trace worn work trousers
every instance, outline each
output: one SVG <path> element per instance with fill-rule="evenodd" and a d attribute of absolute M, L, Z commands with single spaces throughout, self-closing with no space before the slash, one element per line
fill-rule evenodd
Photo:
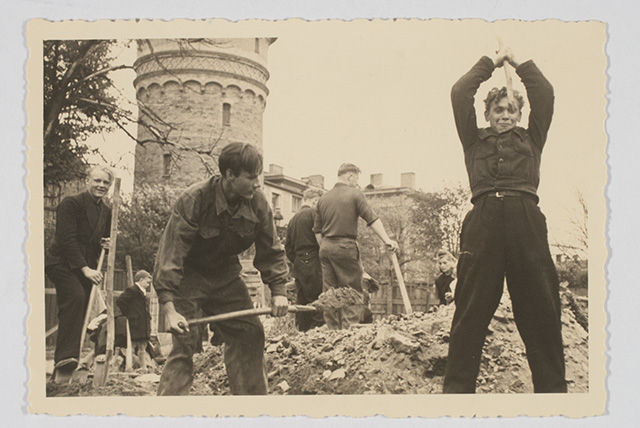
<path fill-rule="evenodd" d="M 549 250 L 545 218 L 534 200 L 522 197 L 487 197 L 478 201 L 467 215 L 463 223 L 461 235 L 461 250 L 457 269 L 458 281 L 454 296 L 456 309 L 452 323 L 448 357 L 443 389 L 445 393 L 474 393 L 482 351 L 489 324 L 502 296 L 505 274 L 513 308 L 515 322 L 525 345 L 535 392 L 567 392 L 561 330 L 559 290 L 558 278 Z"/>
<path fill-rule="evenodd" d="M 363 272 L 360 260 L 360 251 L 356 240 L 351 238 L 337 238 L 325 237 L 321 242 L 319 255 L 322 268 L 323 286 L 323 291 L 333 288 L 344 287 L 351 287 L 362 294 L 362 284 Z M 323 316 L 329 329 L 347 329 L 350 325 L 359 323 L 362 319 L 364 311 L 364 305 L 355 305 L 332 311 L 324 311 Z"/>
<path fill-rule="evenodd" d="M 92 284 L 80 271 L 71 271 L 68 267 L 61 265 L 54 265 L 45 267 L 46 275 L 55 284 L 58 313 L 58 328 L 55 353 L 54 357 L 55 363 L 70 358 L 79 359 L 81 335 Z"/>
<path fill-rule="evenodd" d="M 300 305 L 306 305 L 315 301 L 321 292 L 323 287 L 321 266 L 318 253 L 316 252 L 305 252 L 296 255 L 293 266 L 293 270 L 297 291 L 296 303 Z M 295 314 L 296 323 L 298 330 L 305 331 L 323 325 L 324 321 L 322 313 L 316 312 L 301 312 Z"/>
<path fill-rule="evenodd" d="M 267 380 L 264 353 L 265 334 L 261 323 L 257 315 L 219 322 L 215 323 L 224 340 L 224 359 L 232 395 L 267 395 Z M 240 277 L 226 285 L 214 287 L 204 276 L 187 271 L 180 285 L 180 297 L 173 302 L 177 311 L 189 320 L 196 317 L 198 307 L 206 316 L 253 308 L 253 304 L 244 281 Z M 193 379 L 193 355 L 202 339 L 196 327 L 191 327 L 190 332 L 182 335 L 173 334 L 173 346 L 164 367 L 158 388 L 158 395 L 188 395 Z"/>

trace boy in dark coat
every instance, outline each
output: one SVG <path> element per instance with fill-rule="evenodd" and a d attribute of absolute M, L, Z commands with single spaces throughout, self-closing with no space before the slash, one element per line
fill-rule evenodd
<path fill-rule="evenodd" d="M 127 288 L 118 298 L 116 302 L 118 308 L 123 316 L 128 320 L 133 350 L 138 356 L 141 368 L 145 369 L 148 361 L 146 349 L 150 338 L 150 315 L 146 295 L 151 286 L 152 278 L 150 274 L 144 270 L 140 270 L 134 276 L 135 285 Z"/>

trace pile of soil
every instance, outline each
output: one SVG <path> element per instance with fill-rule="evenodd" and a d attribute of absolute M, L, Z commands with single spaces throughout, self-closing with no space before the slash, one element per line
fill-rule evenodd
<path fill-rule="evenodd" d="M 425 394 L 441 392 L 448 348 L 449 332 L 454 305 L 439 307 L 428 313 L 416 312 L 409 315 L 394 315 L 372 324 L 354 326 L 348 330 L 332 331 L 323 326 L 304 333 L 294 331 L 291 318 L 285 320 L 268 318 L 264 321 L 267 338 L 265 348 L 270 394 L 277 395 L 322 394 Z M 492 321 L 485 345 L 477 387 L 478 393 L 514 393 L 533 392 L 530 373 L 523 345 L 516 327 L 506 293 Z M 588 334 L 583 324 L 588 317 L 569 292 L 562 292 L 563 308 L 562 317 L 566 367 L 569 392 L 588 392 Z M 155 395 L 159 371 L 155 376 L 139 373 L 110 375 L 106 387 L 93 389 L 88 381 L 83 385 L 57 385 L 48 383 L 47 396 L 122 395 Z M 229 388 L 223 360 L 222 347 L 205 344 L 204 352 L 194 356 L 194 383 L 190 395 L 229 395 Z"/>

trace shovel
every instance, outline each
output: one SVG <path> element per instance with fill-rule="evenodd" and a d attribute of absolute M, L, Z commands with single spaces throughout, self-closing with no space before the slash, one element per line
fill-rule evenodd
<path fill-rule="evenodd" d="M 201 318 L 193 319 L 187 321 L 189 326 L 211 323 L 212 322 L 216 322 L 250 316 L 263 315 L 271 314 L 271 307 L 264 307 L 262 308 L 257 308 L 241 310 L 227 313 L 210 316 Z M 294 313 L 299 312 L 308 312 L 317 311 L 316 307 L 305 305 L 288 305 L 288 312 Z"/>

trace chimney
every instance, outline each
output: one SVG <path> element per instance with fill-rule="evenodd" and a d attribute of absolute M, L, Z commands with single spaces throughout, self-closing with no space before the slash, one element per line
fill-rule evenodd
<path fill-rule="evenodd" d="M 275 164 L 269 164 L 269 167 L 268 174 L 273 175 L 283 175 L 283 167 L 280 166 Z"/>
<path fill-rule="evenodd" d="M 407 172 L 409 173 L 401 173 L 401 187 L 410 188 L 408 189 L 415 190 L 415 173 L 411 172 Z"/>
<path fill-rule="evenodd" d="M 306 182 L 308 185 L 324 189 L 324 177 L 321 175 L 317 174 L 315 175 L 311 175 L 307 177 L 302 177 L 302 181 Z"/>
<path fill-rule="evenodd" d="M 375 174 L 371 174 L 370 179 L 370 184 L 375 188 L 377 188 L 382 187 L 383 183 L 383 175 L 382 173 L 379 173 Z"/>

